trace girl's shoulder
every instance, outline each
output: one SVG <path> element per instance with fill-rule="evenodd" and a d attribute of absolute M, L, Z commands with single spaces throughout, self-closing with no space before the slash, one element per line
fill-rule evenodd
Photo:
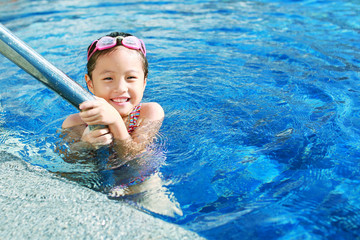
<path fill-rule="evenodd" d="M 62 125 L 62 128 L 69 128 L 80 125 L 84 124 L 84 123 L 80 117 L 79 113 L 77 113 L 75 114 L 69 115 L 64 121 Z"/>
<path fill-rule="evenodd" d="M 163 120 L 165 113 L 164 115 L 164 111 L 160 104 L 159 104 L 155 102 L 149 102 L 147 103 L 142 103 L 141 108 L 140 114 L 140 118 L 142 118 L 150 121 L 154 121 Z"/>

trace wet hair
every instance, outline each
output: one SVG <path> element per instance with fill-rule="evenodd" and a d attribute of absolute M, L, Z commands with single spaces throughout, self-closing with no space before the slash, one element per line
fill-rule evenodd
<path fill-rule="evenodd" d="M 87 62 L 87 72 L 90 78 L 91 80 L 92 78 L 92 73 L 95 68 L 95 67 L 98 57 L 107 54 L 115 50 L 115 47 L 111 47 L 113 48 L 103 50 L 101 51 L 96 51 Z M 139 50 L 137 50 L 139 53 L 141 57 L 143 64 L 144 75 L 146 79 L 148 73 L 148 62 L 146 58 L 143 53 Z M 131 34 L 122 32 L 113 32 L 105 36 L 108 36 L 115 37 L 120 36 L 125 37 L 129 36 L 133 36 Z M 86 52 L 92 51 L 97 46 L 94 43 L 92 47 L 90 43 L 87 49 L 88 51 Z M 117 45 L 115 46 L 122 46 L 121 41 L 120 39 L 117 39 Z"/>

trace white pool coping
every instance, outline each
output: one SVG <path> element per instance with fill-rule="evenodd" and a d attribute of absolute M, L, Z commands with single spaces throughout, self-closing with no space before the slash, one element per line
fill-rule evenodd
<path fill-rule="evenodd" d="M 0 223 L 0 239 L 204 239 L 197 234 L 174 224 L 169 223 L 138 210 L 125 203 L 108 199 L 105 195 L 60 178 L 42 169 L 30 165 L 8 153 L 0 152 L 0 210 L 1 214 Z"/>

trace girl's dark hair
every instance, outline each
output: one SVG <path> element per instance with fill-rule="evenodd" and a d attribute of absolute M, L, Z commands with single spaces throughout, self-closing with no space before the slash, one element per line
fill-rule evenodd
<path fill-rule="evenodd" d="M 114 51 L 115 47 L 111 48 L 100 51 L 96 51 L 87 62 L 87 72 L 90 77 L 90 80 L 92 77 L 92 73 L 95 68 L 96 62 L 99 56 L 104 55 L 112 51 Z M 143 53 L 139 50 L 138 52 L 139 52 L 143 61 L 143 67 L 145 79 L 147 77 L 148 73 L 148 62 L 146 58 Z M 129 36 L 133 36 L 131 34 L 122 32 L 113 32 L 105 36 L 108 36 L 115 37 L 120 36 L 125 37 Z M 93 46 L 89 45 L 87 49 L 88 50 L 87 52 L 91 51 L 95 48 L 96 44 L 93 44 Z M 119 38 L 117 41 L 117 46 L 121 46 L 121 42 Z M 91 46 L 91 50 L 90 48 Z"/>

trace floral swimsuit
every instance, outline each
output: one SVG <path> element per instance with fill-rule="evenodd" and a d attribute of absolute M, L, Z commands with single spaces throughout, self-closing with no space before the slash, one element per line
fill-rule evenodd
<path fill-rule="evenodd" d="M 138 126 L 138 122 L 137 122 L 140 115 L 141 105 L 141 103 L 136 106 L 135 107 L 129 115 L 128 119 L 129 125 L 128 129 L 128 133 L 132 133 Z"/>

